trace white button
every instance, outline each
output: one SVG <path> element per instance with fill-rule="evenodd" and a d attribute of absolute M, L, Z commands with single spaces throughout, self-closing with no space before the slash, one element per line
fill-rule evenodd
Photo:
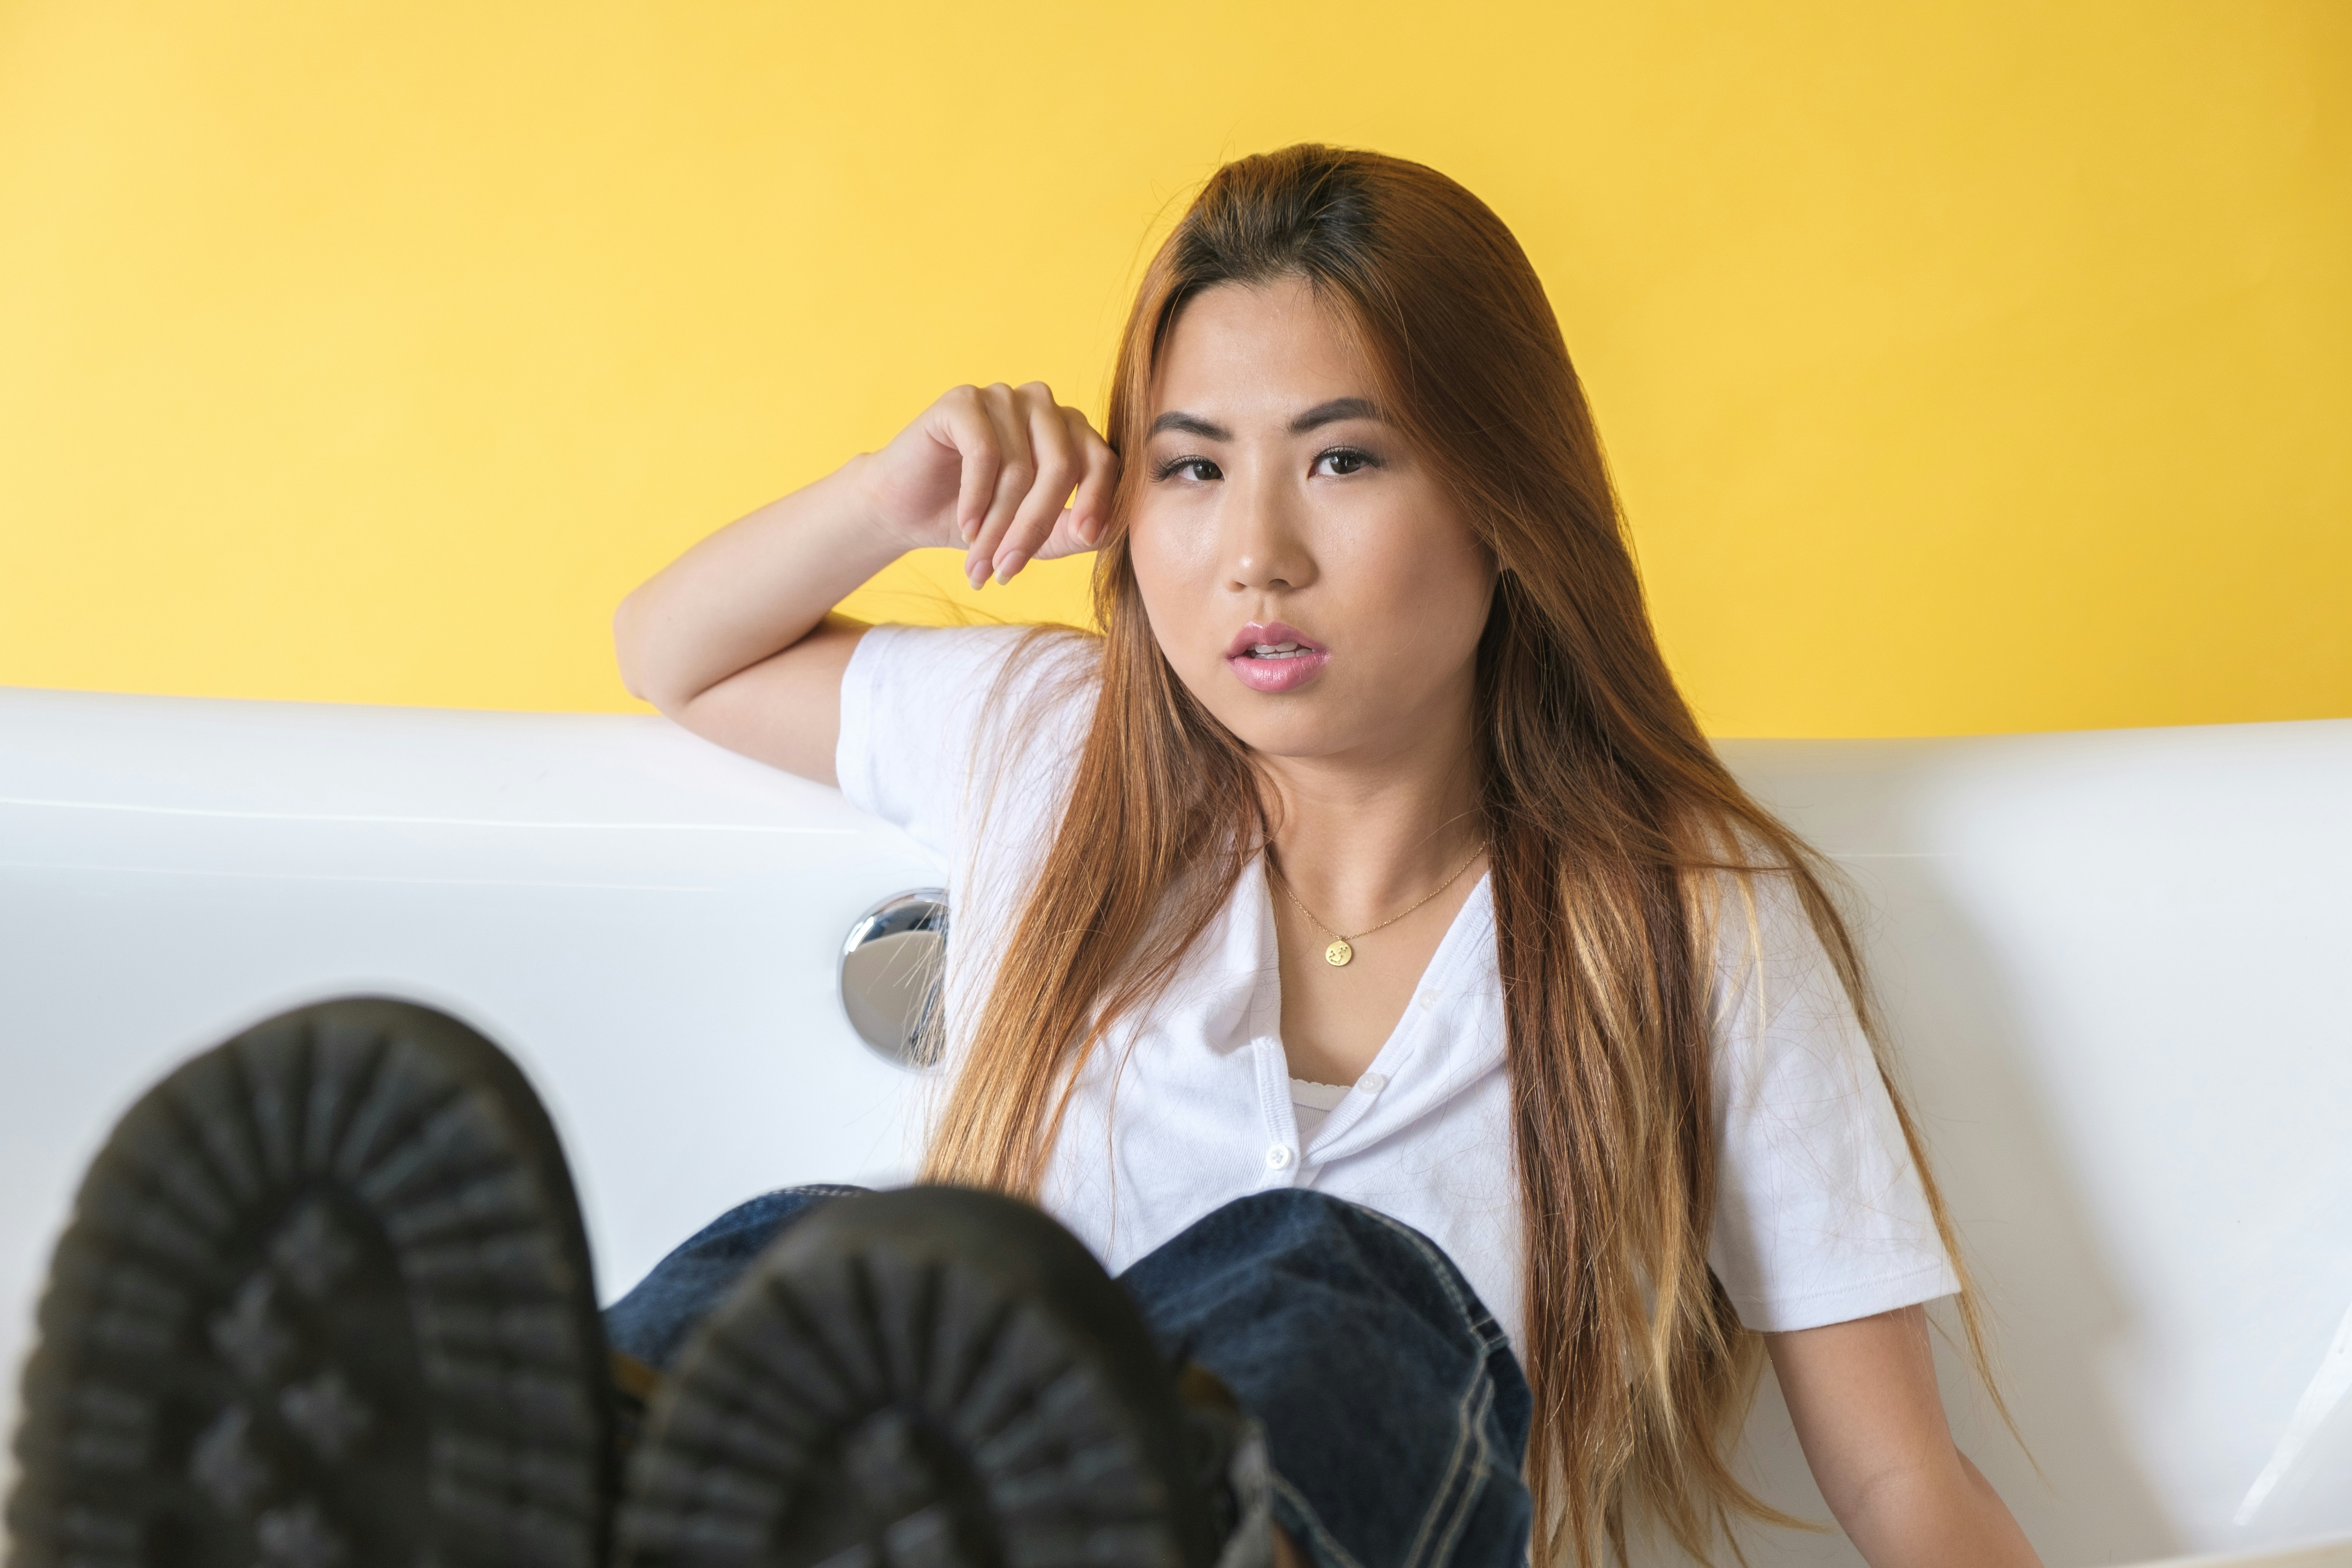
<path fill-rule="evenodd" d="M 1433 1010 L 1437 1005 L 1435 994 L 1428 991 L 1423 991 L 1417 997 L 1418 1005 L 1424 1011 Z"/>
<path fill-rule="evenodd" d="M 1366 1093 L 1371 1095 L 1377 1095 L 1386 1088 L 1389 1081 L 1385 1075 L 1375 1072 L 1367 1072 L 1359 1079 L 1357 1087 Z"/>
<path fill-rule="evenodd" d="M 1285 1145 L 1276 1144 L 1268 1148 L 1265 1156 L 1265 1163 L 1270 1169 L 1280 1170 L 1287 1167 L 1293 1159 L 1292 1151 Z"/>

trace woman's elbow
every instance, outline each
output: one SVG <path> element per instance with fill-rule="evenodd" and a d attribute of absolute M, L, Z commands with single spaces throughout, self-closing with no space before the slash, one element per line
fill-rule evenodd
<path fill-rule="evenodd" d="M 612 627 L 615 658 L 622 683 L 630 695 L 665 712 L 671 711 L 646 647 L 644 607 L 639 598 L 642 588 L 625 596 L 614 612 Z"/>

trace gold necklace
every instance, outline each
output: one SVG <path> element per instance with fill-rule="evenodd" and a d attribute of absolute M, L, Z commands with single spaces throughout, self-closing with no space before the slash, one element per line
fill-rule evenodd
<path fill-rule="evenodd" d="M 1269 847 L 1266 858 L 1268 871 L 1293 904 L 1319 931 L 1333 939 L 1325 950 L 1325 961 L 1332 967 L 1343 967 L 1350 963 L 1354 955 L 1353 942 L 1405 918 L 1447 889 L 1486 852 L 1483 844 L 1434 889 L 1399 913 L 1350 937 L 1339 934 L 1313 913 L 1296 894 L 1276 865 Z"/>

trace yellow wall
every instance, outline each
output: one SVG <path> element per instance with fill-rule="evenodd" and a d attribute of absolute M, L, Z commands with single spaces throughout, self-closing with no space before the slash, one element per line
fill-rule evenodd
<path fill-rule="evenodd" d="M 1093 405 L 1144 237 L 1222 156 L 1310 136 L 1432 162 L 1483 194 L 1521 234 L 1552 289 L 1617 463 L 1670 654 L 1718 733 L 1888 734 L 2352 715 L 2352 5 L 2224 0 L 1431 4 L 614 4 L 585 0 L 0 0 L 0 683 L 520 709 L 627 708 L 609 663 L 605 616 L 621 592 L 695 536 L 886 436 L 948 384 L 1041 376 Z M 1078 568 L 982 602 L 1002 614 L 1077 614 Z M 949 602 L 907 568 L 865 596 L 867 614 L 941 614 Z"/>

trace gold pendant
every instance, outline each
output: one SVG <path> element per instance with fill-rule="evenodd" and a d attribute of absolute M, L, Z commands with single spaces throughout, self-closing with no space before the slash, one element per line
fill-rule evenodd
<path fill-rule="evenodd" d="M 1327 948 L 1325 955 L 1327 963 L 1334 967 L 1344 967 L 1352 961 L 1353 950 L 1349 941 L 1343 938 L 1333 941 Z"/>

